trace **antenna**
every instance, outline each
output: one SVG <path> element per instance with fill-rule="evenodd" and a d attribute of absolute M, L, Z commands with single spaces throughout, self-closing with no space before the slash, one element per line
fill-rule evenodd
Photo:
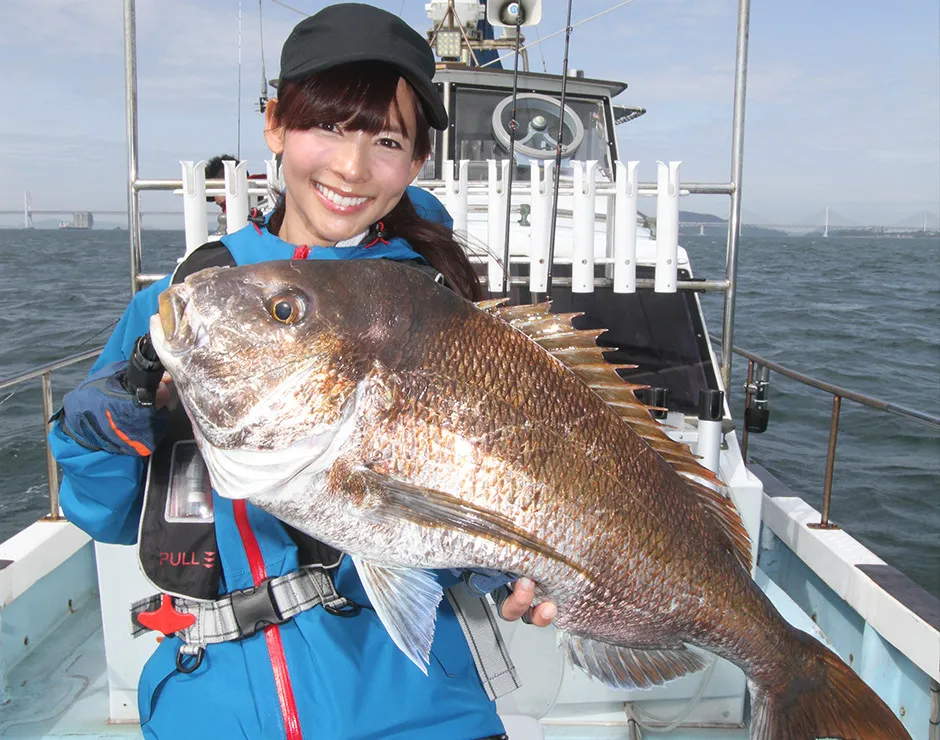
<path fill-rule="evenodd" d="M 268 99 L 268 85 L 265 68 L 264 49 L 263 23 L 262 4 L 262 0 L 258 0 L 260 45 L 261 55 L 261 94 L 258 103 L 260 113 L 265 113 Z"/>

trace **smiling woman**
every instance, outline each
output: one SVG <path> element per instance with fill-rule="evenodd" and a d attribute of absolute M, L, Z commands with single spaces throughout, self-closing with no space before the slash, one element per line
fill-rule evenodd
<path fill-rule="evenodd" d="M 142 672 L 138 694 L 142 730 L 146 738 L 398 737 L 419 740 L 496 738 L 503 730 L 493 699 L 515 685 L 490 677 L 511 675 L 511 666 L 490 664 L 469 649 L 459 598 L 469 598 L 482 610 L 479 590 L 472 595 L 450 570 L 437 574 L 443 588 L 454 586 L 439 607 L 427 675 L 416 669 L 383 629 L 351 558 L 248 503 L 266 484 L 315 457 L 325 430 L 308 418 L 287 447 L 250 439 L 242 429 L 232 433 L 263 466 L 238 466 L 228 457 L 220 466 L 190 465 L 185 501 L 199 500 L 193 521 L 166 518 L 177 490 L 176 444 L 193 446 L 191 425 L 182 410 L 138 406 L 126 389 L 127 362 L 171 280 L 167 278 L 136 294 L 87 381 L 67 395 L 50 439 L 64 476 L 60 502 L 69 519 L 101 542 L 137 543 L 142 571 L 166 596 L 153 612 L 147 604 L 135 612 L 138 625 L 168 634 Z M 281 160 L 285 187 L 272 214 L 255 214 L 247 227 L 194 250 L 173 274 L 174 284 L 201 270 L 281 260 L 344 260 L 356 271 L 354 260 L 391 260 L 411 266 L 405 271 L 426 285 L 437 276 L 463 298 L 480 297 L 479 279 L 452 233 L 450 215 L 434 197 L 410 185 L 430 152 L 429 127 L 446 128 L 447 115 L 434 82 L 435 62 L 426 41 L 394 15 L 364 4 L 331 5 L 297 25 L 282 48 L 279 98 L 268 102 L 265 139 Z M 251 353 L 230 353 L 200 379 L 202 389 L 218 398 L 227 378 L 262 388 L 290 366 L 290 344 L 304 356 L 304 347 L 285 330 L 283 344 L 263 355 L 267 364 L 245 362 Z M 534 583 L 522 578 L 509 595 L 503 585 L 502 616 L 547 625 L 556 612 L 547 601 L 532 607 Z M 267 308 L 271 320 L 291 331 L 305 309 L 302 299 L 289 291 L 273 295 Z M 211 562 L 194 577 L 153 556 L 167 551 L 212 553 Z M 282 422 L 281 437 L 290 427 L 281 411 L 294 395 L 314 396 L 310 385 L 284 383 L 268 398 Z M 165 298 L 153 339 L 182 333 L 183 315 Z M 229 394 L 220 405 L 219 419 L 237 418 L 247 398 Z M 371 312 L 373 296 L 363 287 L 353 302 Z M 219 629 L 212 615 L 224 613 L 238 629 Z M 487 591 L 511 579 L 489 574 Z M 196 345 L 206 338 L 198 323 L 191 328 Z M 156 404 L 168 397 L 172 381 L 166 378 Z M 251 327 L 242 321 L 234 333 L 247 337 Z M 290 497 L 286 486 L 278 484 L 277 494 Z"/>
<path fill-rule="evenodd" d="M 442 274 L 449 285 L 466 297 L 476 299 L 482 295 L 475 274 L 447 226 L 419 217 L 406 190 L 430 153 L 429 118 L 438 119 L 436 110 L 429 116 L 413 88 L 396 67 L 376 60 L 363 60 L 335 66 L 300 78 L 280 81 L 278 97 L 267 104 L 265 137 L 271 151 L 280 157 L 286 189 L 267 225 L 282 241 L 301 246 L 328 246 L 367 243 L 393 235 L 403 239 Z M 408 191 L 419 198 L 423 193 Z"/>
<path fill-rule="evenodd" d="M 372 61 L 351 63 L 316 74 L 296 82 L 282 82 L 278 99 L 268 102 L 266 140 L 273 153 L 282 157 L 282 172 L 286 186 L 286 198 L 272 217 L 282 239 L 291 243 L 332 245 L 363 233 L 394 210 L 407 186 L 416 176 L 430 150 L 427 121 L 410 87 L 393 67 Z"/>

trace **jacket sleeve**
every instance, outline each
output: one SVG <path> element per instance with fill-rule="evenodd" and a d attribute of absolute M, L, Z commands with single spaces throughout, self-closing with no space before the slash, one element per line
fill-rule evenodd
<path fill-rule="evenodd" d="M 132 544 L 136 542 L 142 499 L 142 479 L 144 460 L 138 457 L 88 449 L 62 431 L 60 418 L 53 426 L 49 435 L 51 449 L 62 470 L 63 476 L 60 486 L 60 503 L 67 518 L 97 541 L 118 544 Z M 92 369 L 92 373 L 108 363 L 128 359 L 139 336 L 148 332 L 150 316 L 157 311 L 157 296 L 169 283 L 168 277 L 137 294 L 129 305 Z"/>

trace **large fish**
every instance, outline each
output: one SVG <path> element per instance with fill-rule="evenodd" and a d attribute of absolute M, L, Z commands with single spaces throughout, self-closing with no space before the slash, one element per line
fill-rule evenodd
<path fill-rule="evenodd" d="M 351 556 L 372 603 L 396 644 L 422 669 L 427 665 L 441 589 L 429 568 L 490 568 L 534 579 L 539 599 L 552 599 L 559 609 L 554 623 L 570 660 L 592 676 L 614 687 L 650 687 L 704 667 L 705 660 L 690 644 L 728 659 L 746 672 L 752 697 L 752 739 L 908 738 L 892 711 L 833 653 L 782 619 L 749 575 L 749 541 L 730 501 L 687 475 L 709 476 L 682 446 L 669 440 L 602 356 L 593 332 L 574 331 L 569 317 L 550 315 L 545 307 L 485 308 L 464 300 L 407 265 L 378 261 L 269 262 L 247 267 L 205 269 L 163 293 L 150 329 L 155 346 L 193 422 L 214 485 L 220 494 L 248 501 Z"/>

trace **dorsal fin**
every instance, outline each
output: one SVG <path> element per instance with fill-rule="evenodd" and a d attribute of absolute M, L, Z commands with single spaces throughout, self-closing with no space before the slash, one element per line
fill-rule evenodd
<path fill-rule="evenodd" d="M 478 303 L 479 307 L 501 319 L 527 336 L 549 352 L 595 392 L 638 434 L 678 472 L 686 476 L 693 476 L 714 484 L 721 484 L 713 473 L 700 465 L 687 447 L 670 439 L 650 414 L 648 408 L 635 396 L 635 391 L 647 387 L 626 382 L 616 373 L 618 368 L 631 368 L 635 366 L 608 364 L 603 356 L 603 349 L 595 342 L 606 330 L 600 329 L 576 330 L 571 321 L 581 313 L 551 314 L 549 302 L 511 306 L 503 305 L 507 299 L 497 299 Z"/>
<path fill-rule="evenodd" d="M 571 321 L 580 314 L 550 314 L 548 302 L 532 305 L 506 306 L 506 298 L 477 303 L 480 308 L 496 316 L 523 333 L 549 352 L 594 391 L 600 397 L 675 470 L 683 476 L 690 491 L 714 519 L 728 541 L 730 550 L 745 569 L 750 571 L 750 539 L 734 505 L 729 498 L 697 481 L 723 485 L 712 472 L 699 464 L 687 446 L 671 439 L 651 415 L 650 409 L 636 397 L 635 391 L 649 387 L 625 382 L 616 372 L 618 368 L 632 368 L 636 366 L 608 364 L 595 340 L 606 331 L 602 329 L 576 330 Z"/>
<path fill-rule="evenodd" d="M 728 540 L 732 554 L 745 570 L 750 572 L 751 566 L 751 540 L 733 503 L 729 498 L 706 486 L 691 480 L 687 480 L 686 484 L 698 498 L 703 507 L 711 514 Z"/>

